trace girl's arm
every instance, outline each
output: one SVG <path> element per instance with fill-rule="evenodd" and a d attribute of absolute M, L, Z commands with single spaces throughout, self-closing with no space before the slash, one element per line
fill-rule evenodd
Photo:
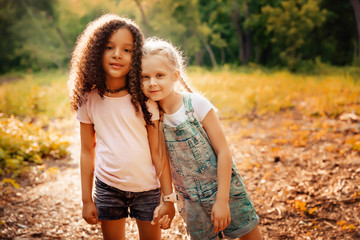
<path fill-rule="evenodd" d="M 97 210 L 92 198 L 92 194 L 93 180 L 94 176 L 93 174 L 94 170 L 95 158 L 95 132 L 93 124 L 80 123 L 81 148 L 80 162 L 81 178 L 82 200 L 83 204 L 83 208 L 82 215 L 86 222 L 90 224 L 97 224 Z"/>
<path fill-rule="evenodd" d="M 214 225 L 214 231 L 217 232 L 222 230 L 231 222 L 230 213 L 228 202 L 229 200 L 229 192 L 231 179 L 232 165 L 232 158 L 230 150 L 224 133 L 221 126 L 220 121 L 218 117 L 212 108 L 205 117 L 202 122 L 202 124 L 208 136 L 217 156 L 218 162 L 217 169 L 218 183 L 218 187 L 216 197 L 216 201 L 213 207 L 212 212 L 212 221 Z"/>
<path fill-rule="evenodd" d="M 172 182 L 170 169 L 169 162 L 167 157 L 165 143 L 163 139 L 161 138 L 159 130 L 162 131 L 162 129 L 159 129 L 159 120 L 153 122 L 156 126 L 147 126 L 148 136 L 150 148 L 151 152 L 152 160 L 156 169 L 157 174 L 159 178 L 161 187 L 162 194 L 163 196 L 171 194 L 173 192 L 172 187 Z M 175 212 L 174 204 L 170 202 L 163 202 L 163 208 L 161 208 L 154 220 L 156 223 L 163 216 L 167 214 L 170 220 L 170 224 L 174 216 Z M 160 148 L 160 143 L 162 145 Z"/>

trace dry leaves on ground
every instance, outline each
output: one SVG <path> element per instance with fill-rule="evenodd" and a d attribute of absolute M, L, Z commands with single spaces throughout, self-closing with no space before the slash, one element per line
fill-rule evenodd
<path fill-rule="evenodd" d="M 360 144 L 360 123 L 352 120 L 338 120 L 322 118 L 306 118 L 293 112 L 263 118 L 256 118 L 252 121 L 223 122 L 235 160 L 259 215 L 261 219 L 260 226 L 265 239 L 315 239 L 319 240 L 336 239 L 360 239 L 360 149 L 356 147 Z M 1 189 L 0 212 L 0 239 L 102 239 L 100 225 L 90 226 L 81 217 L 81 205 L 79 171 L 77 161 L 79 154 L 78 132 L 74 131 L 74 143 L 71 147 L 73 160 L 61 160 L 46 166 L 46 168 L 56 167 L 42 175 L 32 179 L 31 183 L 23 184 L 19 190 L 9 186 Z M 163 239 L 186 239 L 185 228 L 179 216 L 177 215 L 170 230 L 163 231 Z M 127 239 L 138 239 L 136 224 L 130 219 L 127 223 Z"/>

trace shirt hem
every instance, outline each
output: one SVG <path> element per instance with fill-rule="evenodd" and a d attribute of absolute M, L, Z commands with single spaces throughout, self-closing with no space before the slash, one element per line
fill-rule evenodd
<path fill-rule="evenodd" d="M 143 192 L 153 190 L 160 188 L 160 184 L 150 186 L 146 188 L 119 188 L 119 186 L 117 186 L 106 180 L 96 175 L 94 176 L 99 179 L 101 181 L 110 186 L 120 190 L 122 191 L 133 192 Z"/>

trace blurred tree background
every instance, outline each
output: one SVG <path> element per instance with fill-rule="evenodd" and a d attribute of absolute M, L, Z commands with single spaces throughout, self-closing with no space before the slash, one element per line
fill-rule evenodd
<path fill-rule="evenodd" d="M 87 226 L 81 218 L 78 161 L 80 150 L 78 122 L 69 106 L 67 83 L 69 62 L 76 40 L 88 23 L 105 13 L 113 13 L 133 19 L 143 30 L 145 37 L 156 36 L 169 40 L 181 49 L 189 59 L 189 82 L 216 106 L 239 170 L 244 173 L 244 179 L 260 217 L 265 239 L 360 239 L 359 224 L 360 178 L 360 0 L 0 0 L 0 206 L 0 239 L 28 239 L 34 237 L 53 239 L 98 239 L 100 229 Z M 173 231 L 169 230 L 168 239 L 185 234 L 185 227 L 177 220 Z M 131 233 L 138 234 L 134 223 Z"/>
<path fill-rule="evenodd" d="M 181 48 L 189 58 L 191 65 L 214 67 L 225 65 L 234 66 L 254 64 L 269 67 L 287 68 L 293 71 L 313 72 L 319 63 L 339 66 L 359 64 L 360 43 L 360 0 L 333 1 L 329 0 L 180 0 L 21 0 L 0 0 L 0 74 L 17 71 L 25 71 L 29 72 L 51 69 L 67 69 L 72 50 L 78 36 L 88 23 L 104 13 L 110 12 L 134 19 L 141 27 L 146 37 L 157 36 L 168 39 Z"/>

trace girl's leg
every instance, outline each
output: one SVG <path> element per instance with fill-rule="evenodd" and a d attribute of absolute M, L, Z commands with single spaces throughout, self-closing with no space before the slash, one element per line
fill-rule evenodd
<path fill-rule="evenodd" d="M 125 240 L 125 226 L 126 218 L 123 218 L 119 220 L 110 220 L 112 221 L 105 220 L 101 220 L 101 224 L 103 235 L 104 240 Z"/>
<path fill-rule="evenodd" d="M 159 224 L 153 225 L 152 226 L 151 221 L 143 221 L 136 219 L 137 224 L 140 238 L 140 240 L 161 240 L 161 230 Z"/>
<path fill-rule="evenodd" d="M 243 240 L 260 240 L 264 239 L 262 237 L 259 229 L 257 225 L 252 231 L 243 236 L 238 239 Z"/>

